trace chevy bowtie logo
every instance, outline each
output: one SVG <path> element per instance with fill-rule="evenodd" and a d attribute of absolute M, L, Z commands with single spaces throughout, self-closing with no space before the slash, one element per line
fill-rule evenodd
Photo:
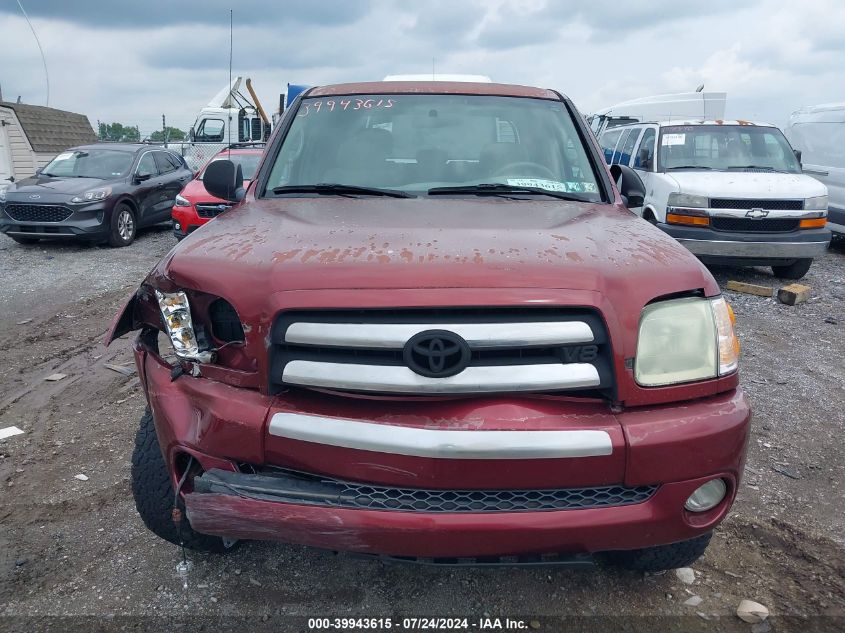
<path fill-rule="evenodd" d="M 752 208 L 746 213 L 746 217 L 755 219 L 759 219 L 767 217 L 769 211 L 761 208 Z"/>

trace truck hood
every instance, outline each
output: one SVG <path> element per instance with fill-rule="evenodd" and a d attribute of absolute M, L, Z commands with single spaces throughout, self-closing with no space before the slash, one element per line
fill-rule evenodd
<path fill-rule="evenodd" d="M 674 240 L 620 206 L 556 201 L 516 201 L 498 198 L 439 198 L 391 199 L 320 197 L 253 200 L 215 219 L 180 243 L 159 265 L 153 274 L 167 277 L 176 284 L 235 299 L 244 293 L 267 294 L 295 290 L 421 288 L 562 288 L 656 296 L 700 288 L 717 295 L 719 289 L 703 265 Z"/>
<path fill-rule="evenodd" d="M 764 172 L 687 171 L 668 171 L 666 175 L 675 181 L 680 192 L 705 196 L 709 198 L 762 198 L 803 199 L 827 194 L 827 188 L 817 180 L 804 174 L 791 174 Z"/>

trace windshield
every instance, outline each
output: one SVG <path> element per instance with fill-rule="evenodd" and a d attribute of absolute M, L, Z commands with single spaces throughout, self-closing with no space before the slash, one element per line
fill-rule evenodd
<path fill-rule="evenodd" d="M 759 127 L 752 125 L 691 125 L 687 126 L 667 126 L 662 128 L 658 158 L 658 170 L 665 171 L 684 169 L 705 169 L 729 171 L 770 171 L 800 173 L 800 166 L 790 146 L 779 129 L 772 127 Z"/>
<path fill-rule="evenodd" d="M 232 154 L 230 155 L 224 154 L 214 158 L 211 162 L 225 159 L 231 161 L 236 165 L 241 165 L 244 180 L 252 180 L 258 167 L 261 158 L 261 154 Z M 198 179 L 202 180 L 205 169 L 201 175 Z"/>
<path fill-rule="evenodd" d="M 453 95 L 402 94 L 306 99 L 300 105 L 272 169 L 266 190 L 329 183 L 395 190 L 423 196 L 429 189 L 495 183 L 559 192 L 571 192 L 584 200 L 601 201 L 597 181 L 570 115 L 562 102 L 529 98 Z"/>
<path fill-rule="evenodd" d="M 44 176 L 69 177 L 82 177 L 104 179 L 111 179 L 124 176 L 128 173 L 134 158 L 134 153 L 111 150 L 98 150 L 72 151 L 62 153 L 55 157 L 41 172 Z"/>

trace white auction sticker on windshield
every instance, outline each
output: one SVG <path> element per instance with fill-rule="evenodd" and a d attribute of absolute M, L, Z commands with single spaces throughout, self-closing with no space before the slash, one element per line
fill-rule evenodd
<path fill-rule="evenodd" d="M 534 187 L 552 191 L 569 192 L 597 192 L 596 184 L 576 181 L 561 182 L 557 181 L 543 179 L 521 178 L 508 178 L 506 184 L 519 187 Z"/>
<path fill-rule="evenodd" d="M 73 157 L 73 153 L 71 152 L 65 152 L 67 153 L 62 153 L 56 156 L 54 160 L 67 160 Z"/>
<path fill-rule="evenodd" d="M 667 134 L 663 134 L 662 139 L 662 145 L 670 146 L 673 145 L 681 145 L 685 144 L 685 133 L 669 133 Z"/>

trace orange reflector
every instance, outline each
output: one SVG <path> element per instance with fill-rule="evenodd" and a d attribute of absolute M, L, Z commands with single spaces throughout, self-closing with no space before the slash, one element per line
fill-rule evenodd
<path fill-rule="evenodd" d="M 800 220 L 800 228 L 825 228 L 827 218 L 823 217 L 822 218 L 804 219 Z"/>
<path fill-rule="evenodd" d="M 672 224 L 694 225 L 701 226 L 709 226 L 709 217 L 703 216 L 682 215 L 675 213 L 667 213 L 667 223 Z"/>

